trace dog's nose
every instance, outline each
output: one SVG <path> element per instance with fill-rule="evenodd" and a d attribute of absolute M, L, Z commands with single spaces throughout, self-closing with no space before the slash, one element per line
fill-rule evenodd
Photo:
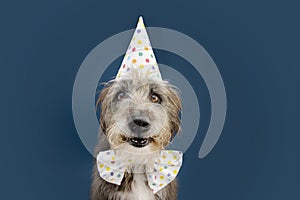
<path fill-rule="evenodd" d="M 134 125 L 145 128 L 147 128 L 151 125 L 149 123 L 141 119 L 137 119 L 133 120 Z"/>
<path fill-rule="evenodd" d="M 143 133 L 149 130 L 151 125 L 150 125 L 149 121 L 148 123 L 145 119 L 137 118 L 132 119 L 129 123 L 129 126 L 130 130 L 134 133 L 141 134 L 139 133 Z"/>

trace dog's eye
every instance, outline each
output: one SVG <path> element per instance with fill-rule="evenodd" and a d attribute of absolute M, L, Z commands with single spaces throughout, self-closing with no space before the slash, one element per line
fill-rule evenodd
<path fill-rule="evenodd" d="M 129 97 L 128 94 L 127 94 L 124 92 L 119 92 L 116 96 L 116 98 L 119 102 L 121 100 Z"/>
<path fill-rule="evenodd" d="M 161 103 L 162 100 L 161 99 L 159 95 L 154 93 L 150 95 L 150 100 L 154 103 Z"/>

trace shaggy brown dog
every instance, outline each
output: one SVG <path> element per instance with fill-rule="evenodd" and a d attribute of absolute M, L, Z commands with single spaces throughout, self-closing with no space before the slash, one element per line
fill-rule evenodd
<path fill-rule="evenodd" d="M 179 114 L 181 110 L 181 101 L 177 89 L 166 81 L 153 81 L 133 71 L 129 79 L 114 80 L 107 83 L 98 98 L 97 105 L 101 105 L 100 123 L 101 127 L 101 135 L 95 153 L 97 155 L 99 151 L 113 149 L 123 156 L 133 158 L 133 165 L 127 170 L 120 186 L 107 182 L 100 177 L 95 163 L 93 171 L 93 177 L 91 189 L 91 200 L 173 200 L 177 199 L 177 182 L 174 180 L 161 190 L 154 194 L 149 188 L 145 174 L 148 166 L 153 166 L 153 161 L 158 156 L 157 152 L 164 149 L 170 142 L 174 134 L 179 132 L 180 128 L 180 121 Z"/>

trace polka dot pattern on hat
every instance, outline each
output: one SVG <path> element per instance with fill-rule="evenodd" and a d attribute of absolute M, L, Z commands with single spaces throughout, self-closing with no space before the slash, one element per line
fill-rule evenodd
<path fill-rule="evenodd" d="M 142 17 L 140 17 L 135 31 L 129 46 L 123 60 L 120 68 L 117 75 L 116 79 L 122 78 L 134 68 L 142 72 L 146 77 L 157 80 L 162 80 L 161 76 L 155 56 L 148 36 L 147 31 L 144 25 Z"/>

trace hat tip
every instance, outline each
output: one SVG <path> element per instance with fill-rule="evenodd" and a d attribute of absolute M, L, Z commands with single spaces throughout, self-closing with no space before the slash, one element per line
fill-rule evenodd
<path fill-rule="evenodd" d="M 139 16 L 139 23 L 143 22 L 143 17 L 141 16 Z"/>

